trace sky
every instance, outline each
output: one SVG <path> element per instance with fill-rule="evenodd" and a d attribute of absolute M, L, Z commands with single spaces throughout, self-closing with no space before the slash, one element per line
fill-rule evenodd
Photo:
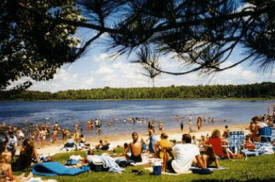
<path fill-rule="evenodd" d="M 52 80 L 37 82 L 35 80 L 29 90 L 47 91 L 54 92 L 72 89 L 90 89 L 95 88 L 114 87 L 118 88 L 125 87 L 152 87 L 152 80 L 143 75 L 144 71 L 140 65 L 132 63 L 130 61 L 136 59 L 134 55 L 129 56 L 125 55 L 119 57 L 115 59 L 110 57 L 110 53 L 106 49 L 106 36 L 104 33 L 97 42 L 90 47 L 88 52 L 78 60 L 71 64 L 65 64 L 59 69 Z M 187 85 L 203 85 L 226 84 L 246 84 L 257 83 L 275 80 L 275 68 L 265 71 L 259 70 L 257 64 L 250 65 L 249 61 L 230 69 L 219 73 L 210 75 L 195 73 L 179 76 L 175 76 L 164 74 L 162 74 L 155 79 L 155 86 L 158 87 L 176 85 L 174 86 Z M 175 71 L 184 70 L 185 68 L 176 60 L 172 58 L 172 55 L 160 56 L 160 64 L 162 69 L 166 70 Z M 224 66 L 229 65 L 243 56 L 243 49 L 238 46 Z M 87 29 L 80 29 L 77 34 L 81 39 L 86 39 L 91 35 Z"/>
<path fill-rule="evenodd" d="M 140 65 L 129 62 L 134 59 L 125 55 L 115 59 L 111 58 L 109 54 L 103 51 L 90 51 L 88 54 L 71 64 L 66 64 L 59 69 L 52 80 L 40 82 L 35 82 L 29 90 L 34 90 L 55 92 L 63 90 L 74 89 L 86 89 L 110 87 L 152 87 L 152 80 L 143 75 L 144 71 Z M 181 76 L 177 76 L 162 74 L 155 79 L 155 87 L 177 85 L 175 86 L 186 85 L 203 85 L 226 84 L 245 84 L 258 83 L 266 81 L 275 81 L 275 69 L 264 72 L 258 69 L 256 65 L 252 66 L 248 64 L 242 64 L 231 69 L 218 73 L 210 75 L 197 73 L 193 73 Z M 180 69 L 183 67 L 169 56 L 160 56 L 160 62 L 163 69 L 172 70 Z M 239 57 L 241 53 L 236 50 L 232 58 Z M 233 62 L 233 60 L 228 60 L 227 65 Z"/>

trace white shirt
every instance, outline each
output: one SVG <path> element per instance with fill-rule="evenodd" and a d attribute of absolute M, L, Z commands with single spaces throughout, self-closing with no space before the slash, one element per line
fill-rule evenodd
<path fill-rule="evenodd" d="M 10 137 L 9 139 L 9 143 L 10 145 L 14 145 L 17 146 L 17 140 L 16 136 L 13 136 L 13 138 Z"/>
<path fill-rule="evenodd" d="M 195 156 L 200 154 L 199 149 L 196 145 L 190 144 L 177 144 L 173 147 L 173 151 L 176 153 L 176 158 L 173 160 L 171 164 L 173 168 L 176 173 L 184 173 L 188 172 L 191 166 L 193 161 L 195 158 Z"/>

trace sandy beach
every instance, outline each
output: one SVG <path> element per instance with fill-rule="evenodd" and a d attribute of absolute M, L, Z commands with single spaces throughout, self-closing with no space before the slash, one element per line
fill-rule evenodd
<path fill-rule="evenodd" d="M 111 148 L 113 148 L 119 145 L 121 146 L 125 143 L 129 143 L 132 141 L 131 136 L 131 132 L 127 133 L 129 134 L 115 134 L 111 136 L 109 135 L 104 136 L 104 133 L 102 136 L 94 137 L 94 136 L 86 138 L 87 142 L 91 144 L 91 148 L 92 148 L 97 144 L 98 144 L 99 139 L 106 140 L 110 143 L 111 143 Z M 50 143 L 45 145 L 42 147 L 37 146 L 37 150 L 39 155 L 52 155 L 58 153 L 62 153 L 61 149 L 63 145 L 64 144 L 60 141 L 56 142 L 58 143 L 52 144 Z M 195 137 L 200 139 L 201 135 L 211 135 L 211 132 L 215 129 L 219 129 L 222 133 L 224 129 L 224 125 L 218 125 L 214 126 L 205 126 L 199 131 L 196 130 L 190 134 L 193 136 L 197 136 Z M 178 128 L 176 129 L 163 130 L 168 134 L 170 140 L 182 141 L 181 140 L 181 135 L 188 132 L 187 128 L 182 131 Z M 248 135 L 248 124 L 230 124 L 232 125 L 228 125 L 231 132 L 232 131 L 244 131 L 246 135 L 247 133 Z M 147 140 L 148 136 L 148 132 L 141 132 L 143 133 L 139 133 L 140 138 Z M 156 130 L 156 134 L 158 138 L 159 137 L 161 132 L 160 132 Z"/>

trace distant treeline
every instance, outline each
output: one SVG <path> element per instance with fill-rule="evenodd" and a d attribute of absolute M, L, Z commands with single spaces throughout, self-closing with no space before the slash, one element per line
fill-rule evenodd
<path fill-rule="evenodd" d="M 201 86 L 203 85 L 195 86 L 174 86 L 166 87 L 144 88 L 112 88 L 106 87 L 101 89 L 79 90 L 74 90 L 60 91 L 55 93 L 34 91 L 10 91 L 0 92 L 0 100 L 67 100 L 73 100 L 88 99 L 92 100 L 111 99 L 163 99 L 176 98 L 180 99 L 191 98 L 275 98 L 275 83 L 269 82 L 265 82 L 258 84 L 236 85 L 215 85 Z"/>

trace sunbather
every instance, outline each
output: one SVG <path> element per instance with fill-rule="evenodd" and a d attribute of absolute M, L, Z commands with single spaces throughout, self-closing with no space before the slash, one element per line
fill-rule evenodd
<path fill-rule="evenodd" d="M 133 131 L 132 136 L 133 142 L 129 144 L 127 148 L 124 152 L 124 154 L 126 158 L 127 159 L 131 160 L 135 162 L 142 162 L 142 156 L 141 158 L 142 148 L 142 143 L 138 141 L 138 133 L 134 132 Z M 130 158 L 129 159 L 127 154 L 130 150 L 131 154 Z"/>

